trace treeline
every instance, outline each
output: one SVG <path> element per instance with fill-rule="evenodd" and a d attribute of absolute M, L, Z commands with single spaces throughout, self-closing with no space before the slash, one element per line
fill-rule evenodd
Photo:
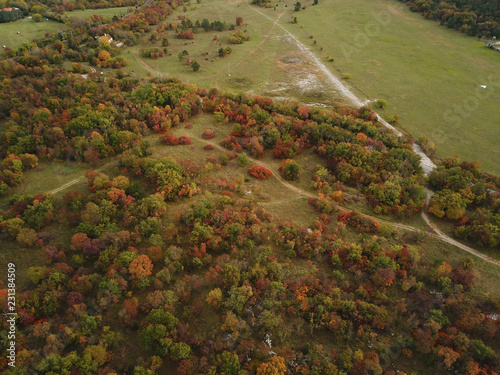
<path fill-rule="evenodd" d="M 500 243 L 500 181 L 499 177 L 481 171 L 481 163 L 461 162 L 459 157 L 444 159 L 442 165 L 431 173 L 429 177 L 429 186 L 437 192 L 431 197 L 429 211 L 437 217 L 454 221 L 456 225 L 454 234 L 458 237 L 478 243 L 486 247 L 498 247 Z"/>
<path fill-rule="evenodd" d="M 134 45 L 138 43 L 142 36 L 173 12 L 179 4 L 178 0 L 157 2 L 140 8 L 129 16 L 113 20 L 107 16 L 94 15 L 85 20 L 52 14 L 47 17 L 67 24 L 58 33 L 48 34 L 43 38 L 33 40 L 39 48 L 56 43 L 60 44 L 51 48 L 62 54 L 64 58 L 77 62 L 92 60 L 99 52 L 98 48 L 103 46 L 99 44 L 100 39 L 104 34 L 108 34 L 127 45 Z M 6 47 L 3 52 L 9 57 L 22 56 L 30 49 L 34 47 L 34 43 L 24 43 L 14 49 Z M 120 49 L 114 48 L 114 55 L 120 54 Z M 104 45 L 108 51 L 111 46 Z"/>
<path fill-rule="evenodd" d="M 18 8 L 13 7 L 11 10 L 7 10 L 3 9 L 0 6 L 0 23 L 2 23 L 11 22 L 22 18 L 23 16 L 23 12 Z"/>
<path fill-rule="evenodd" d="M 20 1 L 6 0 L 4 3 L 8 6 L 17 6 L 26 14 L 35 14 L 37 13 L 46 16 L 51 13 L 61 14 L 75 10 L 96 9 L 100 9 L 116 7 L 137 6 L 142 4 L 143 0 L 100 0 L 96 1 L 92 0 L 77 0 L 73 2 L 63 2 L 55 0 L 25 1 Z"/>
<path fill-rule="evenodd" d="M 398 0 L 404 2 L 409 5 L 412 11 L 421 13 L 428 19 L 439 20 L 441 24 L 468 34 L 472 36 L 487 37 L 489 38 L 493 36 L 500 38 L 500 4 L 498 1 L 482 0 L 403 0 Z"/>

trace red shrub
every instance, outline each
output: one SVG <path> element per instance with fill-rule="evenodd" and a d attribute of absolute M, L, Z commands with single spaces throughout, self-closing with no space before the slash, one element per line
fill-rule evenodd
<path fill-rule="evenodd" d="M 194 39 L 194 33 L 192 31 L 186 30 L 188 31 L 180 32 L 177 34 L 177 38 L 182 39 Z"/>
<path fill-rule="evenodd" d="M 241 146 L 238 142 L 235 137 L 228 137 L 221 141 L 221 145 L 224 147 L 234 151 L 238 151 L 242 150 L 242 148 Z"/>
<path fill-rule="evenodd" d="M 212 150 L 214 149 L 213 145 L 209 144 L 208 144 L 204 146 L 204 149 L 207 150 Z"/>
<path fill-rule="evenodd" d="M 294 149 L 294 142 L 292 141 L 288 141 L 284 142 L 280 139 L 278 139 L 273 150 L 273 154 L 275 158 L 280 159 L 288 159 L 293 157 L 296 153 Z"/>
<path fill-rule="evenodd" d="M 167 135 L 160 137 L 160 141 L 165 144 L 174 146 L 177 145 L 190 145 L 191 141 L 187 136 L 183 136 L 177 137 L 173 135 Z"/>
<path fill-rule="evenodd" d="M 251 175 L 259 179 L 263 180 L 268 179 L 272 176 L 272 172 L 268 169 L 264 167 L 256 165 L 256 166 L 251 167 L 248 171 Z"/>
<path fill-rule="evenodd" d="M 203 132 L 202 137 L 202 138 L 207 139 L 211 139 L 215 137 L 216 135 L 215 131 L 211 129 L 207 129 Z"/>
<path fill-rule="evenodd" d="M 377 233 L 380 228 L 380 223 L 374 219 L 368 216 L 352 211 L 350 211 L 341 213 L 338 217 L 338 221 L 346 223 L 353 227 L 357 230 L 361 232 L 373 233 Z"/>

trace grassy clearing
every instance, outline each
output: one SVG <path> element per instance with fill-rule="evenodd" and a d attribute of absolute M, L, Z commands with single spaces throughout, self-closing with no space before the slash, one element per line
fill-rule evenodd
<path fill-rule="evenodd" d="M 229 3 L 217 0 L 198 3 L 194 9 L 184 13 L 180 6 L 167 21 L 171 22 L 181 15 L 187 16 L 193 21 L 206 19 L 210 21 L 223 20 L 227 25 L 234 24 L 236 16 L 243 16 L 244 24 L 239 28 L 251 37 L 241 45 L 230 45 L 229 40 L 232 31 L 228 30 L 221 32 L 200 30 L 193 40 L 176 39 L 174 32 L 167 32 L 169 41 L 168 56 L 156 60 L 140 58 L 139 52 L 142 47 L 154 46 L 147 42 L 147 35 L 140 45 L 127 49 L 124 55 L 130 62 L 127 70 L 137 76 L 160 75 L 177 77 L 184 82 L 193 83 L 206 88 L 216 87 L 228 92 L 245 92 L 285 99 L 294 98 L 307 102 L 323 102 L 330 103 L 337 95 L 331 95 L 331 89 L 325 85 L 309 61 L 303 56 L 289 36 L 277 25 L 256 11 L 244 1 L 236 1 Z M 194 72 L 185 62 L 178 59 L 178 54 L 184 50 L 188 51 L 190 59 L 197 61 L 202 66 L 198 72 Z M 283 19 L 288 16 L 285 8 L 273 13 L 271 19 Z M 221 58 L 218 53 L 219 48 L 232 47 L 232 53 Z M 161 41 L 154 45 L 160 47 Z M 218 40 L 214 43 L 214 34 Z"/>
<path fill-rule="evenodd" d="M 128 7 L 113 7 L 115 8 L 95 9 L 77 10 L 65 13 L 68 17 L 85 19 L 94 15 L 106 16 L 111 18 L 116 15 L 116 16 L 120 17 L 128 13 L 127 11 Z"/>
<path fill-rule="evenodd" d="M 48 21 L 36 22 L 31 19 L 25 18 L 9 23 L 0 23 L 0 32 L 2 36 L 2 40 L 1 44 L 11 48 L 15 48 L 25 42 L 30 42 L 35 39 L 44 37 L 46 33 L 53 33 L 59 31 L 63 26 L 62 24 L 49 20 Z"/>
<path fill-rule="evenodd" d="M 20 245 L 14 240 L 9 239 L 7 235 L 3 234 L 0 238 L 0 263 L 2 266 L 0 269 L 0 280 L 2 280 L 5 284 L 7 280 L 7 265 L 10 263 L 14 263 L 16 267 L 16 286 L 19 291 L 28 289 L 30 282 L 26 274 L 29 267 L 35 266 L 39 266 L 44 264 L 42 253 L 39 249 L 27 248 Z"/>
<path fill-rule="evenodd" d="M 24 172 L 24 182 L 16 188 L 13 194 L 19 194 L 34 195 L 48 192 L 76 179 L 82 180 L 55 194 L 56 198 L 61 196 L 69 190 L 76 189 L 85 189 L 87 184 L 84 175 L 90 169 L 95 169 L 102 165 L 110 162 L 114 159 L 109 158 L 102 161 L 99 165 L 95 166 L 86 163 L 80 162 L 60 161 L 42 162 L 35 169 Z M 6 207 L 9 197 L 0 198 L 0 208 Z M 114 166 L 110 166 L 105 168 L 102 172 L 108 174 L 117 168 Z"/>
<path fill-rule="evenodd" d="M 455 267 L 463 263 L 465 259 L 469 258 L 473 259 L 475 266 L 475 274 L 476 278 L 475 287 L 475 292 L 479 294 L 490 296 L 496 299 L 500 298 L 500 288 L 498 288 L 500 281 L 500 275 L 498 271 L 498 266 L 492 264 L 484 261 L 448 244 L 437 240 L 431 237 L 427 237 L 416 249 L 427 262 L 431 264 L 440 264 L 444 261 Z"/>
<path fill-rule="evenodd" d="M 497 100 L 500 81 L 498 70 L 499 53 L 486 48 L 481 41 L 423 19 L 418 14 L 412 13 L 401 3 L 391 0 L 375 0 L 368 2 L 360 0 L 341 1 L 331 2 L 321 1 L 318 6 L 310 6 L 305 10 L 292 14 L 298 18 L 298 24 L 285 26 L 294 33 L 339 76 L 344 72 L 352 74 L 349 84 L 359 96 L 387 100 L 389 105 L 382 115 L 399 113 L 401 126 L 416 137 L 425 136 L 435 142 L 438 156 L 460 155 L 462 159 L 482 161 L 484 170 L 500 173 L 500 166 L 494 161 L 500 159 Z M 334 62 L 326 62 L 328 56 L 334 57 Z M 481 84 L 487 85 L 487 89 L 480 89 Z M 273 10 L 262 10 L 271 15 Z"/>
<path fill-rule="evenodd" d="M 436 218 L 433 214 L 428 214 L 430 221 L 434 224 L 444 233 L 461 243 L 471 247 L 477 250 L 486 255 L 498 260 L 500 260 L 500 251 L 497 246 L 497 248 L 491 248 L 485 247 L 480 243 L 476 243 L 457 238 L 453 234 L 455 230 L 455 223 L 447 221 Z"/>

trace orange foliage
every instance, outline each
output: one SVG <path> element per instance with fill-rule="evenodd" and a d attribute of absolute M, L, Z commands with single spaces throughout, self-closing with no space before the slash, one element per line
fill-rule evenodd
<path fill-rule="evenodd" d="M 149 277 L 152 273 L 153 265 L 150 259 L 147 255 L 141 255 L 132 261 L 129 266 L 129 273 L 134 277 L 138 279 L 143 278 Z"/>
<path fill-rule="evenodd" d="M 264 180 L 268 179 L 272 176 L 272 172 L 268 169 L 264 167 L 256 165 L 256 166 L 251 167 L 248 171 L 251 175 L 259 179 Z"/>

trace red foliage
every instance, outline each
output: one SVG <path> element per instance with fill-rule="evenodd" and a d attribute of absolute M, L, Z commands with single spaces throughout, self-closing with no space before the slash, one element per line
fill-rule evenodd
<path fill-rule="evenodd" d="M 374 219 L 368 216 L 352 211 L 350 211 L 341 213 L 338 217 L 338 221 L 341 222 L 346 223 L 352 226 L 359 231 L 364 232 L 371 233 L 375 233 L 379 231 L 380 227 L 380 223 Z"/>
<path fill-rule="evenodd" d="M 207 150 L 213 150 L 214 148 L 214 146 L 210 144 L 208 144 L 204 146 L 204 149 Z"/>
<path fill-rule="evenodd" d="M 24 309 L 19 309 L 18 311 L 19 321 L 22 325 L 27 326 L 33 324 L 35 320 L 35 314 Z"/>
<path fill-rule="evenodd" d="M 81 304 L 83 301 L 84 300 L 82 294 L 78 292 L 74 291 L 72 291 L 68 294 L 67 299 L 67 301 L 68 307 L 72 307 L 75 305 Z"/>
<path fill-rule="evenodd" d="M 338 221 L 341 222 L 345 223 L 349 220 L 351 216 L 355 214 L 355 212 L 353 211 L 348 211 L 346 212 L 342 212 L 338 217 Z"/>
<path fill-rule="evenodd" d="M 268 169 L 264 167 L 256 165 L 256 166 L 251 167 L 248 171 L 251 175 L 259 179 L 264 180 L 268 179 L 272 176 L 272 172 Z"/>
<path fill-rule="evenodd" d="M 211 129 L 207 129 L 203 132 L 202 137 L 204 139 L 211 139 L 215 137 L 216 135 L 215 131 Z"/>
<path fill-rule="evenodd" d="M 187 31 L 181 32 L 180 31 L 177 35 L 177 38 L 182 39 L 194 39 L 194 33 L 192 31 L 188 30 Z"/>
<path fill-rule="evenodd" d="M 475 277 L 473 273 L 472 273 L 470 269 L 465 269 L 461 267 L 457 267 L 453 272 L 452 280 L 463 285 L 464 287 L 469 288 L 470 288 L 474 281 Z"/>
<path fill-rule="evenodd" d="M 252 137 L 249 143 L 249 147 L 251 150 L 254 157 L 259 159 L 263 157 L 264 155 L 264 149 L 262 145 L 261 145 L 259 141 L 256 137 Z"/>
<path fill-rule="evenodd" d="M 187 136 L 183 136 L 177 137 L 173 135 L 167 135 L 160 137 L 160 141 L 165 144 L 173 146 L 180 145 L 190 145 L 191 141 Z"/>
<path fill-rule="evenodd" d="M 285 142 L 280 139 L 279 138 L 276 142 L 275 146 L 273 149 L 273 154 L 275 158 L 280 159 L 285 159 L 292 158 L 295 154 L 295 150 L 293 149 L 294 143 L 293 141 L 287 141 Z"/>
<path fill-rule="evenodd" d="M 224 147 L 234 151 L 238 151 L 242 150 L 242 147 L 241 146 L 236 139 L 237 138 L 230 136 L 232 137 L 228 137 L 221 141 L 221 145 Z"/>

